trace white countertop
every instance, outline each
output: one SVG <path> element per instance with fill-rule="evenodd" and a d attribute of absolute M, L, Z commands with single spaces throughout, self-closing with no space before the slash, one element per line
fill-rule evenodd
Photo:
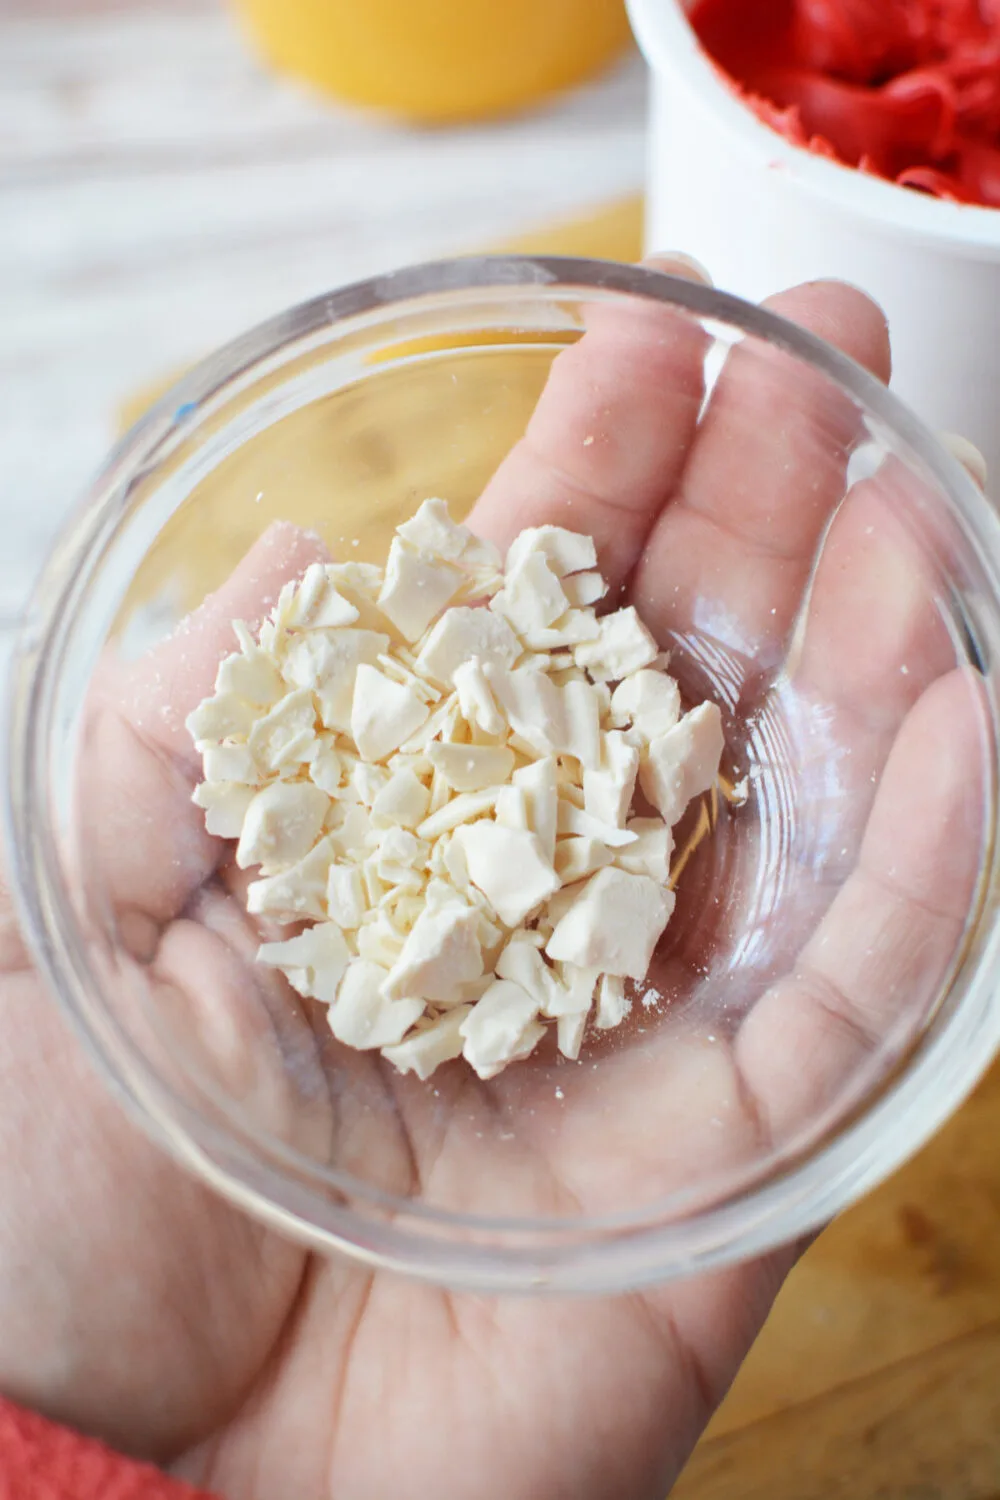
<path fill-rule="evenodd" d="M 639 189 L 643 170 L 644 76 L 634 56 L 599 81 L 518 119 L 444 131 L 410 130 L 348 112 L 260 69 L 215 0 L 0 0 L 0 622 L 16 613 L 60 518 L 81 492 L 114 434 L 116 406 L 129 395 L 280 308 L 344 282 L 401 264 L 472 249 Z"/>

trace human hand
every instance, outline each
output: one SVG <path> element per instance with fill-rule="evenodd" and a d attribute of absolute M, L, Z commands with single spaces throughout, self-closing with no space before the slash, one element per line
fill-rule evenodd
<path fill-rule="evenodd" d="M 616 1110 L 590 1113 L 603 1141 L 551 1129 L 551 1109 L 523 1110 L 530 1067 L 485 1084 L 447 1069 L 432 1113 L 424 1089 L 368 1057 L 344 1062 L 359 1088 L 384 1090 L 397 1118 L 400 1184 L 456 1179 L 472 1212 L 483 1180 L 462 1170 L 476 1113 L 516 1108 L 539 1213 L 569 1202 L 599 1213 L 618 1189 L 593 1164 L 613 1160 L 635 1199 L 661 1178 L 668 1141 L 678 1174 L 738 1165 L 761 1139 L 789 1140 L 806 1109 L 837 1087 L 915 989 L 933 993 L 964 920 L 978 864 L 978 697 L 924 591 L 891 502 L 891 472 L 855 489 L 833 524 L 794 672 L 770 675 L 760 664 L 781 662 L 819 537 L 844 490 L 844 472 L 823 440 L 832 411 L 782 358 L 737 351 L 701 420 L 703 344 L 694 326 L 674 316 L 606 312 L 557 363 L 530 429 L 478 502 L 471 524 L 503 544 L 521 527 L 550 519 L 596 536 L 604 574 L 629 596 L 665 645 L 706 639 L 738 666 L 738 698 L 794 735 L 801 767 L 839 752 L 836 808 L 803 831 L 801 879 L 781 897 L 783 951 L 768 950 L 771 980 L 731 1031 L 710 1047 L 683 1024 L 702 960 L 718 934 L 687 897 L 688 876 L 655 985 L 674 1003 L 659 1020 L 654 1044 L 608 1051 L 588 1087 L 614 1096 Z M 104 1093 L 36 978 L 5 902 L 0 908 L 5 1028 L 0 1037 L 0 1391 L 243 1500 L 539 1496 L 662 1498 L 754 1337 L 793 1252 L 643 1294 L 575 1302 L 459 1296 L 313 1256 L 244 1218 L 146 1143 Z M 315 560 L 315 544 L 289 527 L 272 531 L 184 630 L 134 667 L 109 666 L 97 693 L 89 743 L 88 822 L 94 861 L 110 892 L 123 941 L 157 986 L 164 1007 L 189 1018 L 241 1096 L 251 1094 L 278 1134 L 320 1159 L 364 1156 L 371 1138 L 328 1089 L 329 1040 L 279 978 L 251 962 L 258 932 L 243 911 L 240 882 L 188 799 L 198 769 L 181 721 L 210 688 L 234 618 L 256 619 L 281 582 Z M 821 284 L 786 293 L 773 304 L 887 377 L 888 346 L 881 314 L 849 288 Z M 725 411 L 734 402 L 762 438 L 735 451 L 725 440 Z M 761 852 L 749 834 L 733 843 L 733 880 L 760 866 Z M 163 832 L 159 859 L 135 835 L 135 805 Z M 725 621 L 704 619 L 704 598 L 726 599 Z M 273 1040 L 296 1073 L 294 1090 L 275 1067 Z M 818 738 L 811 703 L 833 706 Z"/>

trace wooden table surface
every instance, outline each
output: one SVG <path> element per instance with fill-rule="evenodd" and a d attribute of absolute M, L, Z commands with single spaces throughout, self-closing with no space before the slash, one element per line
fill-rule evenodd
<path fill-rule="evenodd" d="M 602 82 L 519 121 L 439 135 L 414 134 L 340 113 L 262 75 L 246 58 L 211 0 L 156 6 L 148 0 L 0 0 L 0 527 L 0 615 L 15 608 L 48 537 L 113 431 L 117 413 L 133 392 L 279 306 L 347 278 L 411 260 L 519 236 L 525 247 L 635 257 L 640 215 L 635 199 L 599 212 L 600 201 L 635 192 L 641 180 L 643 81 L 633 61 Z M 675 1491 L 683 1500 L 1000 1500 L 1000 1071 L 995 1069 L 964 1109 L 914 1161 L 825 1232 L 792 1275 L 756 1348 Z M 567 229 L 529 234 L 530 225 L 582 213 Z"/>
<path fill-rule="evenodd" d="M 761 1338 L 674 1492 L 676 1500 L 1000 1500 L 1000 1071 L 995 1069 L 964 1109 L 915 1160 L 828 1229 L 801 1261 L 783 1291 Z"/>

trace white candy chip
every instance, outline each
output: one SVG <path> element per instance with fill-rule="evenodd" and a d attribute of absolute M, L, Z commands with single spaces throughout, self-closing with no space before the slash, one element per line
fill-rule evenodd
<path fill-rule="evenodd" d="M 506 746 L 434 743 L 429 746 L 427 754 L 430 762 L 439 771 L 452 789 L 461 792 L 470 792 L 505 783 L 512 774 L 515 764 L 515 753 Z"/>
<path fill-rule="evenodd" d="M 490 663 L 506 666 L 514 662 L 521 653 L 522 648 L 510 625 L 502 618 L 488 610 L 458 607 L 447 610 L 431 630 L 416 659 L 416 670 L 426 673 L 434 682 L 451 683 L 456 670 L 466 661 L 476 657 L 482 664 Z"/>
<path fill-rule="evenodd" d="M 429 712 L 426 704 L 408 687 L 394 681 L 372 666 L 363 663 L 357 668 L 351 716 L 351 732 L 359 753 L 368 761 L 378 761 L 386 758 L 399 748 L 427 719 Z"/>
<path fill-rule="evenodd" d="M 482 1079 L 495 1077 L 509 1062 L 527 1057 L 542 1038 L 545 1029 L 536 1019 L 539 1008 L 537 1001 L 514 981 L 499 979 L 494 982 L 477 1001 L 459 1028 L 464 1040 L 463 1055 Z"/>
<path fill-rule="evenodd" d="M 632 606 L 603 617 L 600 622 L 600 633 L 597 640 L 584 642 L 574 648 L 574 659 L 577 665 L 586 669 L 595 681 L 617 681 L 649 665 L 659 653 L 656 642 Z"/>
<path fill-rule="evenodd" d="M 395 1045 L 383 1047 L 382 1053 L 401 1072 L 413 1072 L 422 1080 L 429 1078 L 441 1063 L 460 1057 L 466 1042 L 461 1029 L 472 1008 L 465 1005 L 451 1008 L 436 1018 L 414 1028 L 405 1040 Z"/>
<path fill-rule="evenodd" d="M 592 876 L 555 928 L 545 950 L 549 957 L 614 975 L 641 980 L 646 975 L 655 945 L 665 928 L 674 904 L 674 895 L 648 876 L 635 875 L 608 867 Z"/>
<path fill-rule="evenodd" d="M 664 672 L 645 667 L 623 678 L 614 690 L 611 700 L 611 719 L 618 728 L 632 727 L 646 743 L 669 732 L 678 722 L 681 712 L 680 694 L 676 682 Z"/>
<path fill-rule="evenodd" d="M 204 778 L 193 794 L 211 835 L 236 841 L 236 865 L 258 872 L 247 888 L 247 912 L 271 923 L 309 923 L 286 940 L 262 943 L 257 957 L 307 999 L 327 1006 L 332 1035 L 345 1047 L 379 1053 L 399 1071 L 423 1080 L 459 1057 L 485 1081 L 532 1054 L 547 1036 L 568 1061 L 579 1059 L 589 1032 L 615 1029 L 630 1012 L 625 980 L 643 982 L 675 903 L 669 880 L 673 831 L 691 800 L 714 786 L 724 745 L 721 714 L 710 702 L 683 712 L 678 687 L 634 607 L 599 616 L 594 609 L 607 592 L 592 539 L 552 525 L 523 531 L 502 560 L 494 547 L 452 520 L 444 501 L 432 498 L 396 531 L 384 569 L 369 563 L 317 563 L 285 587 L 256 637 L 241 621 L 234 624 L 239 649 L 220 664 L 213 693 L 186 721 L 202 760 Z"/>
<path fill-rule="evenodd" d="M 234 783 L 204 781 L 196 787 L 192 800 L 206 812 L 206 829 L 210 835 L 225 838 L 240 838 L 246 813 L 256 794 L 254 787 Z"/>
<path fill-rule="evenodd" d="M 492 599 L 490 607 L 505 617 L 519 635 L 553 625 L 571 606 L 557 576 L 552 570 L 545 556 L 539 552 L 527 552 L 513 567 L 508 560 L 504 586 Z"/>
<path fill-rule="evenodd" d="M 524 829 L 504 827 L 495 822 L 480 820 L 456 830 L 455 838 L 462 848 L 471 881 L 481 890 L 503 923 L 509 927 L 516 927 L 531 911 L 559 889 L 560 881 L 537 835 Z"/>
<path fill-rule="evenodd" d="M 650 743 L 639 769 L 639 780 L 643 793 L 669 826 L 675 824 L 692 798 L 709 789 L 715 781 L 724 744 L 721 715 L 717 705 L 705 703 L 690 711 L 677 725 Z"/>
<path fill-rule="evenodd" d="M 358 958 L 350 961 L 344 972 L 328 1017 L 330 1027 L 335 1037 L 344 1044 L 360 1050 L 370 1050 L 398 1044 L 410 1028 L 424 1013 L 424 1003 L 418 999 L 388 1000 L 383 993 L 386 971 L 380 965 Z"/>
<path fill-rule="evenodd" d="M 308 782 L 287 782 L 279 779 L 256 792 L 245 812 L 235 860 L 240 868 L 258 865 L 266 872 L 281 870 L 297 863 L 310 851 L 320 834 L 330 803 L 327 794 Z"/>
<path fill-rule="evenodd" d="M 289 605 L 285 618 L 285 625 L 290 628 L 335 628 L 353 624 L 359 617 L 359 610 L 339 593 L 334 579 L 327 568 L 317 563 L 308 568 Z"/>
<path fill-rule="evenodd" d="M 423 553 L 411 551 L 397 535 L 391 544 L 382 588 L 377 599 L 378 607 L 408 641 L 416 641 L 462 586 L 462 573 L 448 562 L 435 561 Z"/>
<path fill-rule="evenodd" d="M 335 999 L 342 978 L 351 960 L 350 952 L 341 930 L 332 922 L 316 923 L 288 941 L 263 944 L 258 950 L 257 958 L 260 963 L 281 969 L 291 984 L 300 994 L 329 1003 Z"/>
<path fill-rule="evenodd" d="M 464 998 L 464 986 L 483 974 L 483 963 L 479 932 L 479 912 L 474 908 L 456 901 L 437 909 L 425 908 L 410 930 L 398 959 L 386 977 L 384 992 L 390 999 L 418 995 L 424 1000 L 438 1004 L 457 1003 Z"/>

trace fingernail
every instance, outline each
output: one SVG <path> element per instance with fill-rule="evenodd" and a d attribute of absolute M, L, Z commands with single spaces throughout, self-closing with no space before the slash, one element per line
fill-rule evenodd
<path fill-rule="evenodd" d="M 937 434 L 941 442 L 967 471 L 979 487 L 985 492 L 988 480 L 988 468 L 985 458 L 978 448 L 967 439 L 959 434 L 943 431 Z"/>
<path fill-rule="evenodd" d="M 642 264 L 650 268 L 662 271 L 696 281 L 710 287 L 714 286 L 714 282 L 710 274 L 702 264 L 694 258 L 682 252 L 668 251 L 664 252 L 652 252 L 644 258 Z"/>

